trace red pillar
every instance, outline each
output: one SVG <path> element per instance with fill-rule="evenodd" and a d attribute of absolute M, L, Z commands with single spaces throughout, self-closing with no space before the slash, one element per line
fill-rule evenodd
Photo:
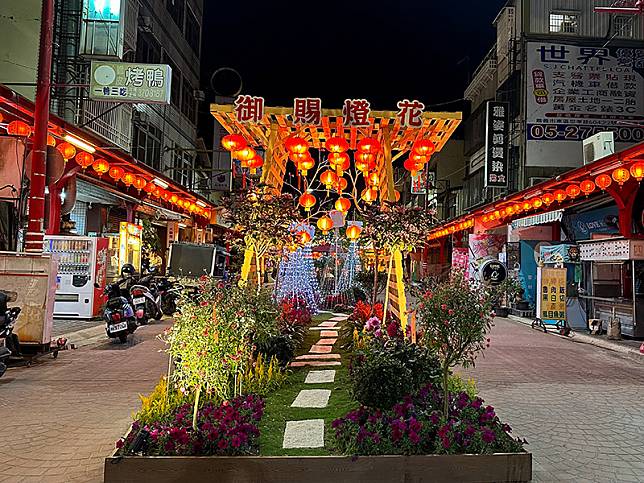
<path fill-rule="evenodd" d="M 633 209 L 640 185 L 636 180 L 631 179 L 622 186 L 613 184 L 605 190 L 612 196 L 616 203 L 618 208 L 619 224 L 620 234 L 626 238 L 642 238 L 642 235 L 633 233 Z"/>
<path fill-rule="evenodd" d="M 47 137 L 48 131 L 53 34 L 54 0 L 43 0 L 42 5 L 39 58 L 34 119 L 35 125 L 33 143 L 32 164 L 30 176 L 29 217 L 27 231 L 25 238 L 25 251 L 36 252 L 42 252 L 43 246 L 46 172 Z"/>
<path fill-rule="evenodd" d="M 137 206 L 138 205 L 131 203 L 126 203 L 126 221 L 129 223 L 134 223 L 135 221 L 135 214 Z"/>
<path fill-rule="evenodd" d="M 48 222 L 46 232 L 47 235 L 60 235 L 61 213 L 61 201 L 60 196 L 62 191 L 57 183 L 52 183 L 48 185 L 49 193 L 49 199 Z"/>

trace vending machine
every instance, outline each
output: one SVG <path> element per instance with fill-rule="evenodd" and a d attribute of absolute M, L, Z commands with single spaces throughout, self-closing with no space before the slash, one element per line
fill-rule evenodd
<path fill-rule="evenodd" d="M 54 308 L 54 317 L 80 318 L 87 319 L 100 315 L 101 307 L 104 301 L 103 288 L 106 282 L 107 272 L 107 256 L 108 242 L 106 238 L 72 236 L 45 236 L 44 251 L 51 254 L 58 262 L 58 273 L 56 281 L 56 294 Z"/>

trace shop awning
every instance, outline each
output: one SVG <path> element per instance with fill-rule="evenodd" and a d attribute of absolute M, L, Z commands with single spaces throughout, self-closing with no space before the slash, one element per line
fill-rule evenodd
<path fill-rule="evenodd" d="M 526 217 L 516 220 L 511 223 L 512 228 L 514 229 L 533 226 L 546 224 L 556 222 L 560 222 L 563 216 L 564 210 L 557 210 L 550 212 L 542 213 Z"/>

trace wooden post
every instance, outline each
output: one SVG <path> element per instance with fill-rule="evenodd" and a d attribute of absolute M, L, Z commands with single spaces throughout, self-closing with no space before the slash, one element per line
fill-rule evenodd
<path fill-rule="evenodd" d="M 389 258 L 389 263 L 387 275 L 386 289 L 385 294 L 385 298 L 383 308 L 383 318 L 382 325 L 384 326 L 386 322 L 387 316 L 388 307 L 389 299 L 390 285 L 393 266 L 393 255 L 394 254 L 390 253 Z"/>
<path fill-rule="evenodd" d="M 241 276 L 239 284 L 241 286 L 246 284 L 248 280 L 251 268 L 251 266 L 254 256 L 254 251 L 253 247 L 248 247 L 250 248 L 246 248 L 244 255 L 244 260 L 241 271 Z"/>
<path fill-rule="evenodd" d="M 383 152 L 384 174 L 385 174 L 384 179 L 380 181 L 380 193 L 381 199 L 386 201 L 395 202 L 395 192 L 392 155 L 391 132 L 391 127 L 389 126 L 383 128 Z"/>
<path fill-rule="evenodd" d="M 398 303 L 399 316 L 403 333 L 404 334 L 406 333 L 407 321 L 407 309 L 405 289 L 403 276 L 402 253 L 400 249 L 396 249 L 393 253 L 396 282 Z"/>

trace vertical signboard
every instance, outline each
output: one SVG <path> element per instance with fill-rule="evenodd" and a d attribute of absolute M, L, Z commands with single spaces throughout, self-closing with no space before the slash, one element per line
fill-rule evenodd
<path fill-rule="evenodd" d="M 508 165 L 509 123 L 508 103 L 493 101 L 487 102 L 486 129 L 485 160 L 485 177 L 484 186 L 494 188 L 508 188 Z"/>
<path fill-rule="evenodd" d="M 576 167 L 582 165 L 582 141 L 600 132 L 613 131 L 617 151 L 644 139 L 644 49 L 617 46 L 601 47 L 581 44 L 538 42 L 527 42 L 526 104 L 527 166 L 541 166 Z"/>
<path fill-rule="evenodd" d="M 566 284 L 567 268 L 545 268 L 540 268 L 540 294 L 538 307 L 539 317 L 543 320 L 566 320 L 566 311 L 567 289 Z"/>

